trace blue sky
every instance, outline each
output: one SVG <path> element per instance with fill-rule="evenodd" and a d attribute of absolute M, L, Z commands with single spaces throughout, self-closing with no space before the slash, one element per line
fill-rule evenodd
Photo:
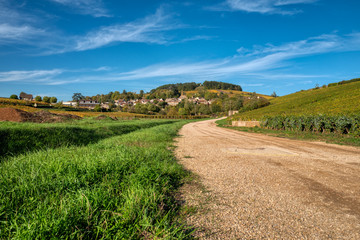
<path fill-rule="evenodd" d="M 185 0 L 127 0 L 0 0 L 0 96 L 8 97 L 12 94 L 18 94 L 22 91 L 36 95 L 56 96 L 61 100 L 70 100 L 73 92 L 80 92 L 84 95 L 94 95 L 119 90 L 136 91 L 143 90 L 148 91 L 163 84 L 183 82 L 202 82 L 206 80 L 223 81 L 241 85 L 245 91 L 271 94 L 274 90 L 279 96 L 320 85 L 360 76 L 360 19 L 358 15 L 360 8 L 360 1 L 354 0 Z"/>

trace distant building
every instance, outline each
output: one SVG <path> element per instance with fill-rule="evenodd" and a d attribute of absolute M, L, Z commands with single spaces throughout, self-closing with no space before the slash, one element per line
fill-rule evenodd
<path fill-rule="evenodd" d="M 85 107 L 90 109 L 94 109 L 96 105 L 97 105 L 101 104 L 96 101 L 88 100 L 82 100 L 80 101 L 79 102 L 79 107 Z"/>
<path fill-rule="evenodd" d="M 240 111 L 236 110 L 231 110 L 228 112 L 228 116 L 231 116 L 238 113 Z"/>
<path fill-rule="evenodd" d="M 177 106 L 178 105 L 180 101 L 176 98 L 169 98 L 165 100 L 166 103 L 171 106 Z"/>
<path fill-rule="evenodd" d="M 77 102 L 69 101 L 67 102 L 66 102 L 61 103 L 65 106 L 70 106 L 70 107 L 78 105 L 77 104 Z"/>
<path fill-rule="evenodd" d="M 27 94 L 23 92 L 21 92 L 19 96 L 19 99 L 22 100 L 32 101 L 33 99 L 33 95 L 31 94 Z"/>

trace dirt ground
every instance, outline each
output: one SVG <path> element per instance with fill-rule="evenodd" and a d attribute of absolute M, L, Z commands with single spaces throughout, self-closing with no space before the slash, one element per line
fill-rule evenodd
<path fill-rule="evenodd" d="M 33 113 L 24 111 L 19 109 L 11 108 L 0 108 L 0 121 L 24 122 L 48 123 L 58 122 L 62 122 L 75 119 L 78 120 L 82 118 L 80 117 L 75 115 L 67 114 L 59 114 L 51 113 L 47 111 L 43 111 L 35 112 Z"/>
<path fill-rule="evenodd" d="M 215 126 L 214 120 L 186 124 L 180 131 L 180 136 L 177 140 L 177 155 L 183 165 L 197 176 L 193 182 L 182 187 L 183 198 L 190 213 L 187 218 L 187 223 L 197 229 L 193 235 L 202 239 L 360 239 L 360 148 L 313 142 L 298 141 L 220 128 Z"/>

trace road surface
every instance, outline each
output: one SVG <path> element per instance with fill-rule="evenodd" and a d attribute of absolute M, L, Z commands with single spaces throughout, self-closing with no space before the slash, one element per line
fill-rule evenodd
<path fill-rule="evenodd" d="M 177 155 L 183 165 L 197 176 L 197 180 L 183 187 L 182 194 L 187 206 L 191 209 L 196 209 L 187 219 L 188 224 L 197 228 L 195 235 L 203 239 L 360 239 L 360 148 L 315 142 L 298 141 L 238 131 L 216 127 L 214 120 L 186 124 L 180 131 L 180 136 L 177 140 Z"/>

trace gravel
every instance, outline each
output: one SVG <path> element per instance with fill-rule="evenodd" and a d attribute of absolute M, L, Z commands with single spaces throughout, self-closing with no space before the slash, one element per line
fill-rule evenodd
<path fill-rule="evenodd" d="M 360 239 L 360 148 L 315 142 L 297 141 L 251 133 L 247 133 L 216 127 L 213 120 L 186 124 L 180 131 L 180 136 L 177 140 L 177 155 L 183 165 L 197 176 L 193 182 L 182 187 L 182 195 L 186 205 L 191 209 L 197 209 L 187 216 L 187 223 L 195 228 L 194 236 L 204 239 Z"/>

